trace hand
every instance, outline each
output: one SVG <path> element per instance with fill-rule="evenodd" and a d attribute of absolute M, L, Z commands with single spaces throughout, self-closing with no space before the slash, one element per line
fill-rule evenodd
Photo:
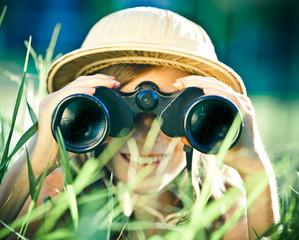
<path fill-rule="evenodd" d="M 225 97 L 236 104 L 236 105 L 243 114 L 244 129 L 241 137 L 237 144 L 228 152 L 225 161 L 226 164 L 234 168 L 242 175 L 247 175 L 257 171 L 263 168 L 262 159 L 260 156 L 264 151 L 258 131 L 255 119 L 255 112 L 250 100 L 248 97 L 242 94 L 235 92 L 232 88 L 212 77 L 204 77 L 193 75 L 192 75 L 178 79 L 173 85 L 179 90 L 189 87 L 197 87 L 202 89 L 205 95 L 217 95 Z"/>
<path fill-rule="evenodd" d="M 58 91 L 50 94 L 40 103 L 39 111 L 38 124 L 38 132 L 30 144 L 30 149 L 37 152 L 36 155 L 43 156 L 47 156 L 51 155 L 50 162 L 50 168 L 55 168 L 56 163 L 55 163 L 58 152 L 58 145 L 53 136 L 51 130 L 51 120 L 52 114 L 55 108 L 60 101 L 66 97 L 70 95 L 79 93 L 93 95 L 95 92 L 95 87 L 100 86 L 105 86 L 109 88 L 118 88 L 120 84 L 116 81 L 114 77 L 100 74 L 89 76 L 81 76 Z M 41 170 L 45 168 L 48 163 L 49 159 L 45 160 L 42 158 L 32 158 L 36 159 L 35 166 L 40 166 Z"/>

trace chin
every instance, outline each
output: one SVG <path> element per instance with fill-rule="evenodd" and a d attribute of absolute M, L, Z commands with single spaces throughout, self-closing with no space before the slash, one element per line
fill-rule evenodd
<path fill-rule="evenodd" d="M 134 189 L 134 192 L 141 194 L 155 193 L 159 192 L 166 187 L 167 187 L 167 185 L 171 183 L 171 181 L 175 178 L 165 178 L 165 175 L 162 180 L 161 178 L 160 180 L 158 176 L 154 176 L 156 177 L 151 177 L 143 179 Z"/>
<path fill-rule="evenodd" d="M 116 158 L 115 158 L 107 164 L 107 168 L 113 173 L 115 178 L 119 181 L 125 184 L 131 185 L 131 189 L 135 192 L 139 194 L 145 194 L 159 192 L 172 182 L 180 173 L 184 169 L 185 165 L 185 161 L 174 162 L 172 157 L 171 159 L 163 165 L 163 160 L 160 165 L 156 163 L 147 165 L 139 164 L 130 166 L 130 162 L 126 159 L 120 155 Z M 141 176 L 143 174 L 144 178 L 138 180 L 137 178 Z"/>

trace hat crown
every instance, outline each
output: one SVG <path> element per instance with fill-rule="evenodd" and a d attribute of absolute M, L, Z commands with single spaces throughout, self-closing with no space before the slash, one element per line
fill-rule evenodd
<path fill-rule="evenodd" d="M 125 44 L 129 43 L 134 44 L 149 44 L 166 45 L 175 49 L 182 49 L 188 52 L 213 60 L 217 60 L 213 45 L 209 37 L 206 33 L 200 26 L 189 20 L 171 11 L 149 7 L 138 7 L 122 10 L 111 14 L 103 18 L 92 27 L 81 47 L 83 49 L 92 48 L 106 43 L 113 44 Z"/>
<path fill-rule="evenodd" d="M 227 84 L 240 93 L 247 94 L 243 81 L 233 69 L 218 61 L 212 42 L 204 30 L 195 23 L 171 11 L 159 9 L 151 7 L 137 7 L 119 11 L 111 14 L 103 18 L 95 24 L 88 34 L 80 49 L 75 50 L 61 57 L 54 62 L 49 69 L 47 80 L 48 91 L 51 92 L 58 90 L 81 75 L 91 74 L 104 68 L 117 64 L 148 64 L 179 69 L 197 75 L 213 77 Z"/>

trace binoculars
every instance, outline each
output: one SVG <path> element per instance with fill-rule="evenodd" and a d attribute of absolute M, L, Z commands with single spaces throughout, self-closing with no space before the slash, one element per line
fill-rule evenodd
<path fill-rule="evenodd" d="M 140 114 L 146 112 L 154 114 L 160 121 L 160 128 L 162 132 L 168 136 L 173 138 L 185 136 L 191 146 L 203 153 L 216 153 L 228 132 L 235 118 L 242 115 L 235 104 L 226 98 L 217 95 L 209 96 L 204 96 L 203 92 L 200 88 L 190 87 L 183 90 L 167 93 L 160 91 L 158 86 L 152 82 L 147 81 L 139 84 L 134 91 L 129 93 L 101 86 L 96 88 L 96 92 L 93 96 L 85 94 L 77 94 L 71 95 L 62 100 L 56 107 L 53 113 L 51 127 L 54 138 L 59 127 L 67 150 L 76 153 L 83 153 L 91 151 L 102 145 L 108 137 L 125 137 L 130 133 L 134 126 L 135 118 Z M 230 148 L 236 144 L 241 135 L 243 126 L 243 122 L 241 122 L 230 145 Z"/>

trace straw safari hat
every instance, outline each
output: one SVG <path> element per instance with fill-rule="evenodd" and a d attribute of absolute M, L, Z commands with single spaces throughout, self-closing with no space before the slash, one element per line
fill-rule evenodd
<path fill-rule="evenodd" d="M 193 22 L 171 11 L 150 7 L 137 7 L 119 11 L 111 14 L 103 18 L 93 26 L 83 43 L 80 49 L 71 52 L 61 57 L 52 64 L 48 72 L 47 81 L 47 89 L 49 93 L 53 92 L 58 90 L 81 75 L 85 75 L 112 65 L 122 63 L 152 64 L 153 65 L 177 68 L 195 74 L 205 76 L 211 76 L 227 84 L 239 93 L 246 94 L 246 90 L 242 80 L 236 72 L 224 64 L 218 61 L 214 48 L 209 37 L 201 27 Z"/>

